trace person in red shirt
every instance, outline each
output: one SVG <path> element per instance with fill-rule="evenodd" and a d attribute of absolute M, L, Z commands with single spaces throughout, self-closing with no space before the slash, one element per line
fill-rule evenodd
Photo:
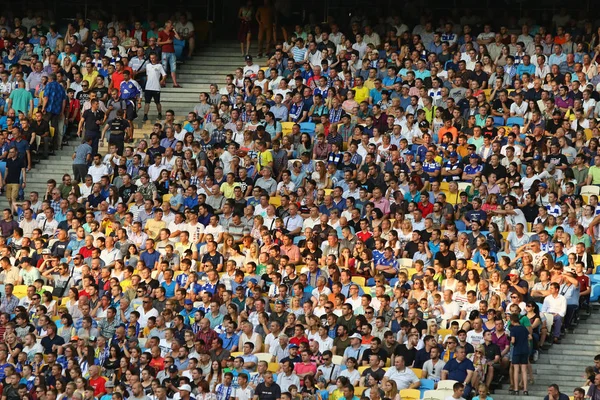
<path fill-rule="evenodd" d="M 149 364 L 152 367 L 157 371 L 161 371 L 165 368 L 165 364 L 164 359 L 161 355 L 161 351 L 159 347 L 158 346 L 154 346 L 151 350 L 152 358 Z"/>
<path fill-rule="evenodd" d="M 177 83 L 176 74 L 176 60 L 174 43 L 174 39 L 181 40 L 180 36 L 173 27 L 172 21 L 168 20 L 165 24 L 165 28 L 159 32 L 157 45 L 161 46 L 162 54 L 162 64 L 165 71 L 167 71 L 170 66 L 170 71 L 173 82 L 173 87 L 178 88 L 182 87 Z"/>
<path fill-rule="evenodd" d="M 417 204 L 418 209 L 422 212 L 423 218 L 426 218 L 429 214 L 433 212 L 433 204 L 429 202 L 429 195 L 427 192 L 423 192 L 421 196 L 421 201 Z"/>
<path fill-rule="evenodd" d="M 100 375 L 100 367 L 95 365 L 89 366 L 89 384 L 94 390 L 94 397 L 99 398 L 106 392 L 105 387 L 106 379 Z"/>
<path fill-rule="evenodd" d="M 289 341 L 290 344 L 293 344 L 299 346 L 303 342 L 307 344 L 309 343 L 308 339 L 304 334 L 304 329 L 303 325 L 299 324 L 297 324 L 294 329 L 294 335 Z"/>
<path fill-rule="evenodd" d="M 123 62 L 119 60 L 115 64 L 115 72 L 112 74 L 111 79 L 111 88 L 118 90 L 116 91 L 120 91 L 120 88 L 121 84 L 124 80 L 124 66 Z"/>

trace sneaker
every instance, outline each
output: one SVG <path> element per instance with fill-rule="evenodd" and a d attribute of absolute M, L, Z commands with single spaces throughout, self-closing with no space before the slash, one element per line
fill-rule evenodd
<path fill-rule="evenodd" d="M 537 351 L 534 351 L 533 357 L 533 361 L 536 362 L 538 361 L 539 357 L 539 351 L 535 350 Z"/>
<path fill-rule="evenodd" d="M 144 114 L 143 119 L 144 122 L 148 121 L 148 115 L 146 114 Z"/>

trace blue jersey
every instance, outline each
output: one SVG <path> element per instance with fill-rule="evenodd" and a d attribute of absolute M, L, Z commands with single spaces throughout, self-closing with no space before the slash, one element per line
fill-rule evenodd
<path fill-rule="evenodd" d="M 126 100 L 132 100 L 136 98 L 140 95 L 140 92 L 137 86 L 132 79 L 128 81 L 124 81 L 120 83 L 120 89 L 121 99 Z"/>

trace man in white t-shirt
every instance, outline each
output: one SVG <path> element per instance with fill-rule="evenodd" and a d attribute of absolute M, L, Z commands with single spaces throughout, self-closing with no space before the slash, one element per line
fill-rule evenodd
<path fill-rule="evenodd" d="M 195 47 L 195 28 L 192 22 L 188 21 L 186 15 L 182 14 L 179 19 L 179 21 L 175 23 L 174 28 L 181 38 L 187 42 L 188 50 L 188 58 L 192 57 Z"/>
<path fill-rule="evenodd" d="M 158 118 L 162 120 L 162 107 L 160 101 L 160 89 L 165 83 L 167 75 L 161 63 L 158 63 L 158 56 L 154 53 L 150 53 L 150 62 L 146 64 L 146 74 L 147 78 L 144 93 L 145 98 L 144 113 L 144 121 L 148 121 L 148 113 L 150 106 L 150 102 L 154 99 L 158 113 Z"/>

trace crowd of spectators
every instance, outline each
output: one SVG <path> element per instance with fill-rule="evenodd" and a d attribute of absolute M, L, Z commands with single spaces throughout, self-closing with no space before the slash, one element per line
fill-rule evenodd
<path fill-rule="evenodd" d="M 540 349 L 557 343 L 589 308 L 595 252 L 600 248 L 600 195 L 598 32 L 590 21 L 573 21 L 564 9 L 545 26 L 525 20 L 518 29 L 472 19 L 459 22 L 423 20 L 411 29 L 397 16 L 370 21 L 354 16 L 349 26 L 289 24 L 288 11 L 265 3 L 255 11 L 251 3 L 239 10 L 240 38 L 245 65 L 209 87 L 186 117 L 167 109 L 163 120 L 160 93 L 169 73 L 176 88 L 175 40 L 193 56 L 193 26 L 182 13 L 159 29 L 155 21 L 76 21 L 63 34 L 34 15 L 12 21 L 0 16 L 5 55 L 0 72 L 4 116 L 0 120 L 0 170 L 10 207 L 2 212 L 0 246 L 0 377 L 3 400 L 151 400 L 400 399 L 402 389 L 436 388 L 439 382 L 455 381 L 448 397 L 486 399 L 493 388 L 505 381 L 513 394 L 527 394 Z M 20 201 L 34 152 L 45 158 L 69 132 L 82 138 L 73 155 L 73 173 L 48 181 L 46 193 L 31 192 Z M 133 125 L 144 99 L 144 122 L 154 100 L 160 117 L 148 139 L 134 141 Z M 250 54 L 254 20 L 259 26 L 258 64 Z M 547 391 L 550 400 L 564 400 L 555 384 Z"/>

